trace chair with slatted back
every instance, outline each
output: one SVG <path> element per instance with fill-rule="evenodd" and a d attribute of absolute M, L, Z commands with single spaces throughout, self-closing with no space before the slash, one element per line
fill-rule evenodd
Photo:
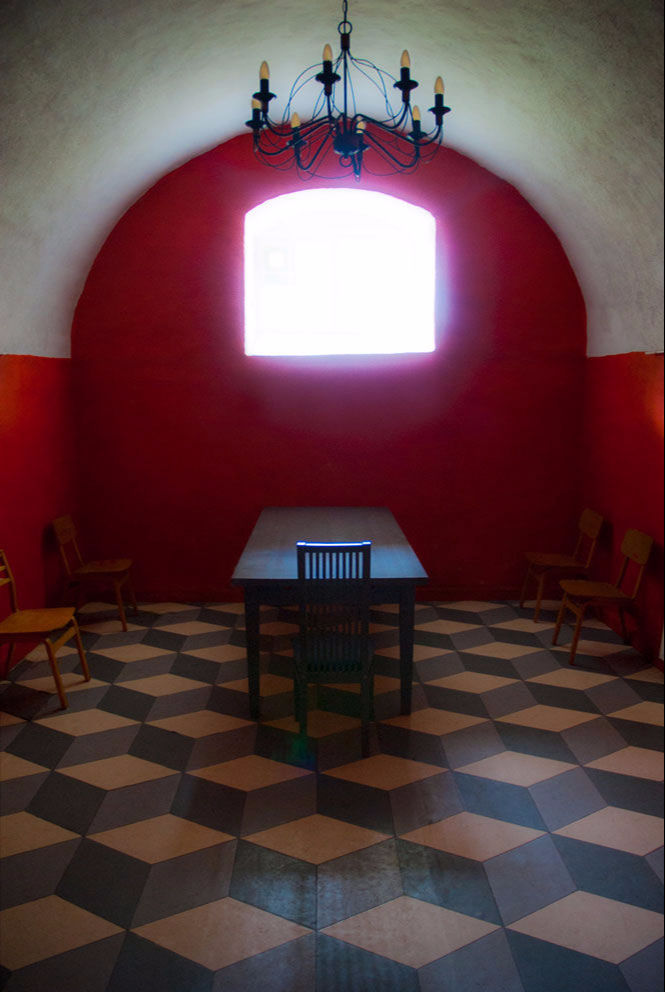
<path fill-rule="evenodd" d="M 637 530 L 628 529 L 621 544 L 622 561 L 616 583 L 569 579 L 560 581 L 564 596 L 558 615 L 552 643 L 556 644 L 566 610 L 570 610 L 577 618 L 570 650 L 569 663 L 574 664 L 581 629 L 586 611 L 590 608 L 618 608 L 624 640 L 628 644 L 628 636 L 625 620 L 625 613 L 633 610 L 646 564 L 651 552 L 653 541 L 651 537 Z M 633 572 L 635 577 L 631 588 L 627 593 L 625 589 Z M 632 562 L 636 569 L 630 568 Z"/>
<path fill-rule="evenodd" d="M 546 581 L 567 578 L 585 577 L 588 573 L 596 547 L 599 534 L 603 524 L 603 516 L 588 508 L 581 513 L 578 524 L 578 536 L 576 545 L 572 555 L 543 552 L 526 552 L 527 569 L 520 596 L 520 607 L 524 606 L 528 586 L 531 578 L 537 582 L 536 598 L 533 618 L 534 622 L 538 620 Z"/>
<path fill-rule="evenodd" d="M 53 527 L 66 573 L 69 586 L 77 590 L 77 607 L 81 605 L 81 598 L 86 588 L 94 590 L 112 588 L 114 593 L 123 630 L 128 630 L 123 601 L 122 589 L 125 585 L 134 609 L 138 609 L 131 582 L 130 573 L 133 560 L 126 558 L 84 561 L 79 548 L 76 528 L 70 515 L 65 515 L 53 521 Z"/>
<path fill-rule="evenodd" d="M 74 636 L 76 643 L 85 680 L 89 682 L 90 676 L 87 661 L 73 607 L 63 607 L 20 610 L 18 606 L 15 582 L 5 552 L 0 549 L 0 587 L 7 586 L 11 611 L 0 623 L 0 643 L 9 643 L 8 654 L 6 664 L 9 669 L 15 643 L 44 642 L 62 709 L 68 708 L 68 702 L 57 660 L 57 651 Z"/>
<path fill-rule="evenodd" d="M 369 632 L 371 541 L 347 543 L 297 542 L 299 631 L 294 640 L 294 688 L 295 714 L 303 738 L 307 733 L 307 688 L 309 684 L 360 683 L 363 754 L 367 753 L 369 741 L 369 722 L 371 718 L 373 686 L 372 648 Z"/>

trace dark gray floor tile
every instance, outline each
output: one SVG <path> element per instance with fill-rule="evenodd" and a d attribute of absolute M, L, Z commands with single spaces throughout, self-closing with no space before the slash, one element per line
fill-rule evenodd
<path fill-rule="evenodd" d="M 576 992 L 580 990 L 587 992 L 631 992 L 618 967 L 596 958 L 573 951 L 563 947 L 523 935 L 508 929 L 507 935 L 512 954 L 518 968 L 525 992 Z"/>
<path fill-rule="evenodd" d="M 316 986 L 316 936 L 311 934 L 289 942 L 220 970 L 215 975 L 212 992 L 246 992 L 251 989 L 259 989 L 263 992 L 313 992 Z"/>
<path fill-rule="evenodd" d="M 325 935 L 320 935 L 317 939 L 316 974 L 316 992 L 419 992 L 418 973 L 412 968 Z"/>
<path fill-rule="evenodd" d="M 604 897 L 633 905 L 656 912 L 663 912 L 663 886 L 649 866 L 645 859 L 629 853 L 553 834 L 553 840 L 577 888 Z"/>
<path fill-rule="evenodd" d="M 628 984 L 630 992 L 662 992 L 663 988 L 664 948 L 664 940 L 659 940 L 620 964 L 620 969 Z"/>
<path fill-rule="evenodd" d="M 320 865 L 317 872 L 317 928 L 321 929 L 399 897 L 403 894 L 402 883 L 395 840 L 391 839 Z"/>
<path fill-rule="evenodd" d="M 397 847 L 405 895 L 438 905 L 453 911 L 498 925 L 502 922 L 495 897 L 482 864 L 475 861 L 398 838 Z"/>
<path fill-rule="evenodd" d="M 529 790 L 547 826 L 548 830 L 552 831 L 584 817 L 606 806 L 605 801 L 588 777 L 583 769 L 577 768 L 535 785 Z"/>
<path fill-rule="evenodd" d="M 525 992 L 504 931 L 499 930 L 430 964 L 420 968 L 418 972 L 421 992 L 491 992 Z"/>
<path fill-rule="evenodd" d="M 58 896 L 124 928 L 130 927 L 140 897 L 149 874 L 149 865 L 104 845 L 84 837 L 55 891 Z"/>
<path fill-rule="evenodd" d="M 541 830 L 547 829 L 539 811 L 527 789 L 507 783 L 498 782 L 459 772 L 453 772 L 464 809 L 469 812 Z"/>
<path fill-rule="evenodd" d="M 663 813 L 663 783 L 627 776 L 592 768 L 586 768 L 587 775 L 609 805 L 662 817 Z"/>
<path fill-rule="evenodd" d="M 495 723 L 489 720 L 443 736 L 441 740 L 446 759 L 451 768 L 458 768 L 506 750 L 505 746 L 499 734 Z"/>
<path fill-rule="evenodd" d="M 163 948 L 132 933 L 128 933 L 119 955 L 106 992 L 171 992 L 212 992 L 213 973 L 200 965 Z"/>
<path fill-rule="evenodd" d="M 530 754 L 575 764 L 577 759 L 567 745 L 560 733 L 503 722 L 496 723 L 497 730 L 506 750 L 514 751 L 526 754 Z"/>
<path fill-rule="evenodd" d="M 501 914 L 502 921 L 507 925 L 532 913 L 569 894 L 575 890 L 575 884 L 562 859 L 549 836 L 542 836 L 516 849 L 490 859 L 483 864 Z"/>
<path fill-rule="evenodd" d="M 121 933 L 53 957 L 16 971 L 3 988 L 5 992 L 70 992 L 85 989 L 85 992 L 106 992 L 110 976 L 115 965 L 125 936 Z M 132 992 L 136 986 L 126 986 L 124 992 Z"/>
<path fill-rule="evenodd" d="M 229 894 L 233 898 L 312 929 L 316 926 L 316 866 L 246 841 L 240 840 L 237 848 Z"/>
<path fill-rule="evenodd" d="M 575 756 L 576 760 L 581 763 L 586 763 L 626 747 L 626 742 L 622 736 L 605 717 L 600 716 L 596 719 L 579 725 L 562 732 L 561 736 Z"/>

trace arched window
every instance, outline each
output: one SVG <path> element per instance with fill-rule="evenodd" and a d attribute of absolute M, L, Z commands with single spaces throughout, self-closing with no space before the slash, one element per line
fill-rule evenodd
<path fill-rule="evenodd" d="M 245 354 L 250 355 L 303 355 L 380 354 L 426 352 L 434 351 L 435 247 L 435 220 L 429 212 L 397 198 L 376 192 L 346 189 L 318 189 L 286 194 L 270 200 L 247 212 L 245 219 Z"/>

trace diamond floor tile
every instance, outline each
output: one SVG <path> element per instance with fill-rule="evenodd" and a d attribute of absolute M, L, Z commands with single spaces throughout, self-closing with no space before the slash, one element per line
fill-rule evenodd
<path fill-rule="evenodd" d="M 532 606 L 470 600 L 417 605 L 412 714 L 400 714 L 396 604 L 372 608 L 376 640 L 375 722 L 370 725 L 369 754 L 362 755 L 357 686 L 325 688 L 311 698 L 307 742 L 300 740 L 293 714 L 292 649 L 293 611 L 270 606 L 261 610 L 261 723 L 249 720 L 243 604 L 143 603 L 123 633 L 112 603 L 90 603 L 81 616 L 93 680 L 83 683 L 75 652 L 61 653 L 70 706 L 62 712 L 43 651 L 17 664 L 0 687 L 0 929 L 0 986 L 10 992 L 72 992 L 78 985 L 94 992 L 277 992 L 528 992 L 662 992 L 663 812 L 662 676 L 597 620 L 587 623 L 576 667 L 567 665 L 567 647 L 551 647 L 552 609 L 535 625 Z"/>

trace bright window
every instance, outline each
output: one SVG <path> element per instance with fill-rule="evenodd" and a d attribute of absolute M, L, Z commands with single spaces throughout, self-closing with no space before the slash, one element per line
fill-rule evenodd
<path fill-rule="evenodd" d="M 245 214 L 245 351 L 247 355 L 299 355 L 378 354 L 426 352 L 434 351 L 435 245 L 435 221 L 429 211 L 378 192 L 343 189 L 294 192 L 269 200 Z"/>

